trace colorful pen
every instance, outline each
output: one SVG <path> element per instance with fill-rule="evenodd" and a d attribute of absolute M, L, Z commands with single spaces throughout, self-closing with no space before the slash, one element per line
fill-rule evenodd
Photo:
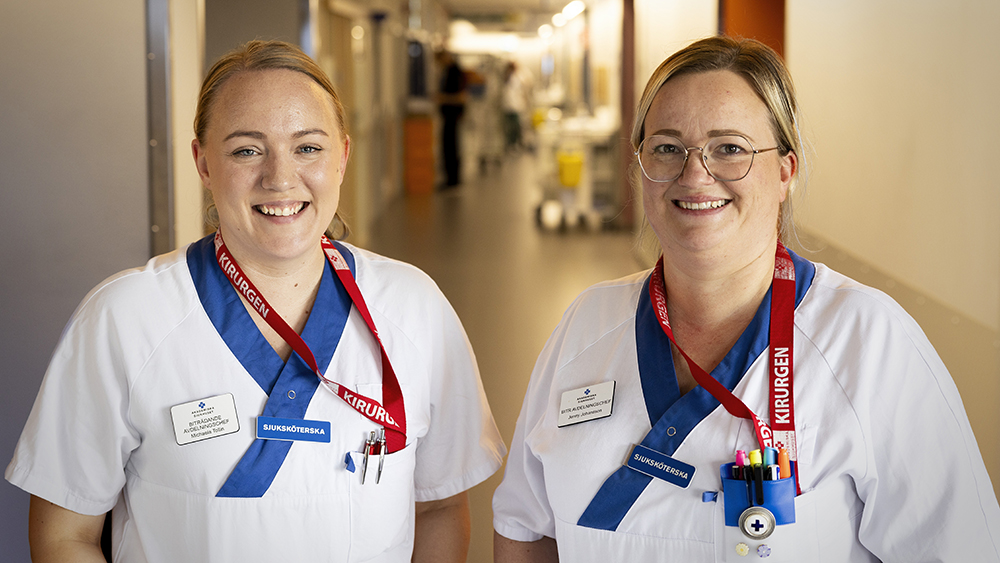
<path fill-rule="evenodd" d="M 735 463 L 733 469 L 733 479 L 737 479 L 742 480 L 744 475 L 744 466 L 749 465 L 745 450 L 737 450 L 736 453 Z"/>
<path fill-rule="evenodd" d="M 780 470 L 780 478 L 783 479 L 791 477 L 791 473 L 790 464 L 788 453 L 786 449 L 782 447 L 778 453 L 778 463 Z"/>
<path fill-rule="evenodd" d="M 771 447 L 767 447 L 764 449 L 763 464 L 766 466 L 773 465 L 778 463 L 777 458 L 778 449 Z"/>

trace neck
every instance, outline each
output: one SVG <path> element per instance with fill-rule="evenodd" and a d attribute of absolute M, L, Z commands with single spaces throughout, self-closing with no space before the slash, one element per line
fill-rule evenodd
<path fill-rule="evenodd" d="M 681 260 L 665 255 L 663 269 L 664 279 L 667 292 L 667 308 L 676 343 L 702 368 L 710 372 L 719 364 L 751 321 L 771 284 L 774 265 L 774 246 L 770 246 L 747 263 L 734 268 L 725 261 L 709 261 Z M 679 364 L 675 362 L 679 381 L 683 391 L 685 383 L 694 386 L 686 364 L 682 359 Z"/>
<path fill-rule="evenodd" d="M 323 273 L 326 259 L 318 240 L 315 251 L 300 260 L 293 260 L 276 263 L 263 263 L 244 257 L 232 248 L 229 249 L 235 261 L 276 313 L 297 333 L 301 334 L 307 321 L 316 297 Z M 267 323 L 244 297 L 239 296 L 260 331 L 282 359 L 287 361 L 292 351 L 290 345 L 274 330 Z"/>
<path fill-rule="evenodd" d="M 230 245 L 227 239 L 226 244 L 231 255 L 247 277 L 257 288 L 269 302 L 276 306 L 282 301 L 290 299 L 295 300 L 305 295 L 314 293 L 319 284 L 325 265 L 325 257 L 318 239 L 312 250 L 303 256 L 287 259 L 263 259 L 251 252 L 245 252 L 241 248 Z"/>
<path fill-rule="evenodd" d="M 663 271 L 667 293 L 668 309 L 672 325 L 678 322 L 712 326 L 719 323 L 745 309 L 750 308 L 752 317 L 771 284 L 774 266 L 774 246 L 754 257 L 750 262 L 734 268 L 721 264 L 692 264 L 688 262 L 676 261 L 665 255 Z"/>

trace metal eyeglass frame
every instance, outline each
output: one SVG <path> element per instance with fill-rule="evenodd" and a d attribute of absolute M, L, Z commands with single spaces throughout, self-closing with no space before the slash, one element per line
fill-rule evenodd
<path fill-rule="evenodd" d="M 683 175 L 691 150 L 698 150 L 702 152 L 702 160 L 706 170 L 714 179 L 724 182 L 734 182 L 744 179 L 749 173 L 752 168 L 754 161 L 756 155 L 762 153 L 782 148 L 781 145 L 765 149 L 754 149 L 753 144 L 742 135 L 734 134 L 732 135 L 723 135 L 709 140 L 709 144 L 712 140 L 722 137 L 738 137 L 744 140 L 749 146 L 751 150 L 751 160 L 746 172 L 741 177 L 733 179 L 723 179 L 718 177 L 713 173 L 708 165 L 707 156 L 703 147 L 685 147 L 681 144 L 685 151 L 685 158 L 680 168 L 680 172 L 675 177 L 663 180 L 658 180 L 651 178 L 645 169 L 639 156 L 645 142 L 649 137 L 644 138 L 640 143 L 638 148 L 633 153 L 636 157 L 643 174 L 648 180 L 658 183 L 664 183 L 673 181 Z M 671 137 L 680 141 L 680 139 L 672 135 L 659 135 L 657 136 Z"/>

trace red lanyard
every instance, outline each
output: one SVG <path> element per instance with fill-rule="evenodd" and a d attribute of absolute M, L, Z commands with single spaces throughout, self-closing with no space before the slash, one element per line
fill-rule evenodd
<path fill-rule="evenodd" d="M 270 326 L 284 339 L 330 390 L 362 415 L 385 428 L 388 452 L 391 453 L 405 448 L 406 434 L 405 411 L 401 389 L 377 330 L 354 278 L 344 258 L 325 235 L 321 240 L 321 246 L 333 269 L 380 346 L 383 381 L 383 393 L 384 407 L 377 401 L 349 390 L 324 376 L 321 372 L 310 348 L 301 337 L 276 313 L 272 313 L 270 305 L 243 272 L 229 252 L 223 241 L 220 229 L 215 236 L 216 256 L 220 267 L 235 288 Z"/>
<path fill-rule="evenodd" d="M 714 397 L 734 416 L 753 421 L 758 442 L 761 447 L 784 447 L 788 452 L 790 461 L 797 460 L 795 436 L 792 379 L 793 323 L 795 296 L 795 274 L 794 265 L 785 247 L 779 242 L 776 249 L 772 291 L 770 326 L 769 366 L 771 427 L 764 422 L 735 395 L 697 364 L 677 345 L 669 322 L 666 304 L 666 291 L 663 276 L 663 256 L 659 260 L 650 278 L 650 298 L 662 329 L 687 362 L 694 379 Z M 799 475 L 796 469 L 796 482 Z"/>

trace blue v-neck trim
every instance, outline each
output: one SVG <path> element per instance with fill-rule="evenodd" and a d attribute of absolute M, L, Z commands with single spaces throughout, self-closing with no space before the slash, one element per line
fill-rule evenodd
<path fill-rule="evenodd" d="M 212 235 L 190 245 L 187 254 L 188 265 L 203 308 L 226 345 L 268 397 L 261 416 L 302 419 L 319 385 L 319 378 L 295 352 L 284 363 L 262 335 L 217 263 Z M 326 263 L 314 304 L 301 335 L 312 351 L 320 370 L 326 374 L 350 313 L 352 302 L 343 285 L 336 280 L 330 266 Z M 260 497 L 266 492 L 292 446 L 292 442 L 256 439 L 250 446 L 218 493 L 219 497 Z M 354 256 L 342 245 L 334 243 L 347 262 L 354 276 L 355 270 Z"/>
<path fill-rule="evenodd" d="M 675 374 L 669 340 L 660 326 L 649 297 L 649 280 L 647 276 L 637 304 L 635 335 L 639 376 L 651 430 L 640 443 L 645 446 L 671 456 L 694 428 L 721 403 L 700 386 L 681 397 Z M 622 466 L 607 479 L 577 523 L 582 526 L 614 531 L 652 478 Z M 768 348 L 771 294 L 769 289 L 750 323 L 719 365 L 712 372 L 712 376 L 732 392 L 753 363 Z M 789 251 L 796 271 L 796 308 L 808 290 L 815 274 L 815 265 Z"/>
<path fill-rule="evenodd" d="M 266 394 L 270 394 L 285 363 L 267 342 L 240 301 L 239 296 L 218 265 L 215 255 L 213 234 L 190 245 L 187 251 L 187 262 L 203 308 L 229 349 Z M 350 310 L 351 302 L 346 290 L 336 281 L 328 262 L 325 267 L 314 306 L 301 336 L 310 347 L 322 372 L 326 373 Z M 342 245 L 335 243 L 347 261 L 353 275 L 355 271 L 354 256 Z M 290 357 L 305 366 L 296 353 Z"/>

